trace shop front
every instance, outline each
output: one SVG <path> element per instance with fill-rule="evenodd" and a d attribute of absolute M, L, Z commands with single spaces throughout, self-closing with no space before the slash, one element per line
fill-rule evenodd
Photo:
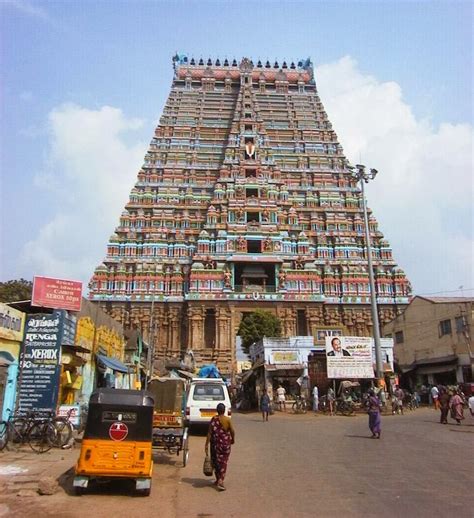
<path fill-rule="evenodd" d="M 25 319 L 25 313 L 1 303 L 0 304 L 0 415 L 2 420 L 6 420 L 9 417 L 10 411 L 14 411 L 16 395 L 16 381 L 18 376 L 20 347 L 23 339 Z"/>
<path fill-rule="evenodd" d="M 314 345 L 313 337 L 304 336 L 300 337 L 276 338 L 265 338 L 250 347 L 250 355 L 253 365 L 256 396 L 257 401 L 265 389 L 272 398 L 280 385 L 284 388 L 287 396 L 293 396 L 304 394 L 307 398 L 309 394 L 308 358 Z"/>

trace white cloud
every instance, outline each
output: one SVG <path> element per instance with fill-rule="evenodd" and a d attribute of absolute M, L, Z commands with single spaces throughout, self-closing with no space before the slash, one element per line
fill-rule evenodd
<path fill-rule="evenodd" d="M 351 163 L 363 163 L 380 171 L 380 175 L 368 187 L 368 202 L 380 224 L 381 230 L 389 240 L 400 266 L 405 269 L 417 292 L 432 292 L 455 289 L 459 286 L 474 288 L 472 264 L 473 254 L 472 217 L 473 189 L 472 171 L 473 129 L 469 124 L 456 124 L 444 123 L 435 128 L 426 121 L 416 119 L 409 105 L 403 100 L 401 87 L 395 82 L 382 82 L 361 72 L 352 58 L 345 57 L 338 61 L 318 67 L 315 72 L 318 89 L 324 106 Z"/>
<path fill-rule="evenodd" d="M 26 15 L 46 21 L 51 22 L 52 20 L 46 10 L 41 7 L 32 4 L 23 0 L 3 0 L 3 4 L 11 7 L 21 12 Z"/>
<path fill-rule="evenodd" d="M 54 201 L 54 217 L 39 229 L 37 237 L 25 245 L 23 255 L 26 265 L 37 275 L 61 276 L 79 280 L 88 281 L 96 265 L 100 264 L 105 254 L 108 237 L 113 233 L 136 177 L 133 171 L 138 171 L 146 151 L 146 143 L 127 145 L 123 132 L 138 129 L 143 123 L 137 119 L 127 119 L 119 109 L 106 106 L 98 110 L 90 110 L 79 106 L 68 104 L 54 109 L 49 116 L 49 124 L 51 135 L 51 145 L 47 167 L 36 179 L 40 197 L 47 190 Z"/>

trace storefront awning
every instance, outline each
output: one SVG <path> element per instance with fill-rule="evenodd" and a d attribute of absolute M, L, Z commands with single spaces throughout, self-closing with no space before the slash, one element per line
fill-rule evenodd
<path fill-rule="evenodd" d="M 97 361 L 102 367 L 109 368 L 114 371 L 125 373 L 129 373 L 129 368 L 120 361 L 114 358 L 109 357 L 100 354 L 96 354 Z"/>
<path fill-rule="evenodd" d="M 438 374 L 442 373 L 449 372 L 456 370 L 456 365 L 436 365 L 434 366 L 420 367 L 416 368 L 416 373 L 422 375 L 434 374 Z"/>
<path fill-rule="evenodd" d="M 265 364 L 265 370 L 268 371 L 292 370 L 303 370 L 305 365 L 301 364 Z"/>

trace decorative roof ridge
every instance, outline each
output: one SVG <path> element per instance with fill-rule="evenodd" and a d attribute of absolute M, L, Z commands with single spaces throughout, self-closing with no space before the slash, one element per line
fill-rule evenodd
<path fill-rule="evenodd" d="M 276 70 L 293 70 L 301 72 L 309 72 L 312 77 L 313 71 L 313 64 L 310 58 L 299 59 L 296 63 L 292 60 L 289 64 L 285 59 L 280 63 L 276 59 L 273 64 L 268 59 L 262 62 L 259 58 L 255 64 L 251 58 L 243 57 L 239 63 L 234 57 L 231 61 L 227 58 L 221 61 L 218 57 L 214 61 L 210 58 L 207 59 L 190 57 L 188 55 L 176 53 L 172 59 L 173 67 L 176 73 L 177 68 L 184 67 L 206 68 L 231 69 L 241 69 L 243 68 L 253 70 L 275 69 Z"/>

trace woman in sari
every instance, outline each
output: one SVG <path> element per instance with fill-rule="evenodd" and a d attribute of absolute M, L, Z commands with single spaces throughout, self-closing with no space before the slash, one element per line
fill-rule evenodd
<path fill-rule="evenodd" d="M 381 433 L 381 404 L 378 398 L 375 394 L 372 388 L 369 392 L 369 397 L 367 403 L 367 407 L 369 418 L 369 428 L 372 433 L 372 438 L 376 438 L 380 439 Z"/>
<path fill-rule="evenodd" d="M 220 491 L 225 491 L 224 481 L 226 473 L 228 461 L 231 450 L 231 445 L 234 444 L 235 434 L 230 417 L 224 416 L 225 410 L 225 404 L 219 403 L 217 407 L 217 415 L 211 419 L 209 426 L 205 448 L 206 455 L 209 455 L 209 444 L 212 463 L 216 478 L 215 484 Z"/>
<path fill-rule="evenodd" d="M 459 426 L 464 418 L 463 411 L 463 407 L 464 403 L 463 398 L 458 394 L 460 393 L 455 393 L 451 398 L 450 402 L 451 416 L 456 421 Z"/>
<path fill-rule="evenodd" d="M 440 416 L 440 423 L 443 424 L 448 424 L 447 418 L 448 416 L 449 409 L 450 397 L 445 388 L 440 388 L 439 391 L 439 402 L 441 415 Z"/>

